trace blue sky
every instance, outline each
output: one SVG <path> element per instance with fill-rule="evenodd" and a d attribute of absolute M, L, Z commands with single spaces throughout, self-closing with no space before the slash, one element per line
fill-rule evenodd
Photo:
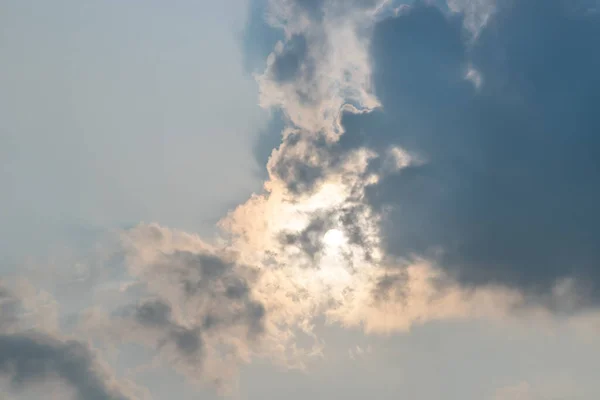
<path fill-rule="evenodd" d="M 58 0 L 51 2 L 5 0 L 0 6 L 0 263 L 0 391 L 10 400 L 257 399 L 351 399 L 584 400 L 600 398 L 596 367 L 599 351 L 600 255 L 597 244 L 600 161 L 598 81 L 600 18 L 595 1 L 539 0 L 531 1 L 457 0 L 422 2 L 365 0 L 93 1 Z"/>

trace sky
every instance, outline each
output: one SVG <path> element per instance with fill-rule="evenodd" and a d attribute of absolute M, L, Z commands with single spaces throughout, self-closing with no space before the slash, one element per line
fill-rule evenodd
<path fill-rule="evenodd" d="M 0 4 L 0 394 L 6 400 L 323 399 L 590 400 L 600 398 L 597 363 L 600 353 L 600 115 L 600 50 L 600 4 L 595 0 L 314 0 L 146 1 L 4 0 Z"/>

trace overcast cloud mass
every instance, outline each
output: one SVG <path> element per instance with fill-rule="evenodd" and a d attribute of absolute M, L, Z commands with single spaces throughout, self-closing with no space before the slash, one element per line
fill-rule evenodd
<path fill-rule="evenodd" d="M 600 113 L 600 4 L 595 0 L 458 0 L 420 1 L 368 0 L 252 0 L 224 6 L 175 2 L 169 7 L 148 2 L 76 10 L 65 0 L 56 9 L 33 5 L 31 15 L 12 2 L 2 6 L 12 17 L 65 28 L 42 44 L 28 36 L 18 45 L 18 23 L 0 32 L 0 52 L 6 53 L 9 67 L 0 73 L 0 157 L 0 182 L 9 196 L 0 196 L 0 232 L 6 239 L 0 250 L 0 389 L 10 399 L 126 400 L 180 398 L 379 398 L 521 400 L 594 399 L 600 396 L 596 363 L 600 352 Z M 107 73 L 92 60 L 103 55 L 119 65 L 103 81 L 117 85 L 110 91 L 92 87 L 95 73 Z M 53 95 L 61 116 L 51 109 L 41 125 L 34 123 Z M 28 52 L 53 65 L 39 75 Z M 146 41 L 144 31 L 165 32 Z M 43 88 L 26 83 L 35 77 Z"/>

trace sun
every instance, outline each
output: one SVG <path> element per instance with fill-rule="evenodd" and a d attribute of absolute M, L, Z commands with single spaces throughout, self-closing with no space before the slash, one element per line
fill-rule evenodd
<path fill-rule="evenodd" d="M 334 228 L 329 230 L 324 234 L 323 238 L 323 242 L 327 248 L 331 248 L 334 249 L 338 248 L 343 247 L 346 242 L 345 234 L 340 230 Z"/>

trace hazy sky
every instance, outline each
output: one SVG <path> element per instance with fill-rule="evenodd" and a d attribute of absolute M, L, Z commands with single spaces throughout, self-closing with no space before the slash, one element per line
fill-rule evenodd
<path fill-rule="evenodd" d="M 368 0 L 130 0 L 0 1 L 0 397 L 17 400 L 267 399 L 588 400 L 600 398 L 597 361 L 600 356 L 600 155 L 599 4 L 594 0 L 444 0 L 427 2 Z"/>
<path fill-rule="evenodd" d="M 100 1 L 84 2 L 63 0 L 50 2 L 9 1 L 2 4 L 1 25 L 2 72 L 0 76 L 2 176 L 2 228 L 3 246 L 12 247 L 42 228 L 41 240 L 52 230 L 71 225 L 86 229 L 91 226 L 114 227 L 136 224 L 140 221 L 155 221 L 190 230 L 206 229 L 230 207 L 261 186 L 253 171 L 258 169 L 249 150 L 262 118 L 256 102 L 256 85 L 243 69 L 240 42 L 247 6 L 246 2 L 140 1 Z"/>

